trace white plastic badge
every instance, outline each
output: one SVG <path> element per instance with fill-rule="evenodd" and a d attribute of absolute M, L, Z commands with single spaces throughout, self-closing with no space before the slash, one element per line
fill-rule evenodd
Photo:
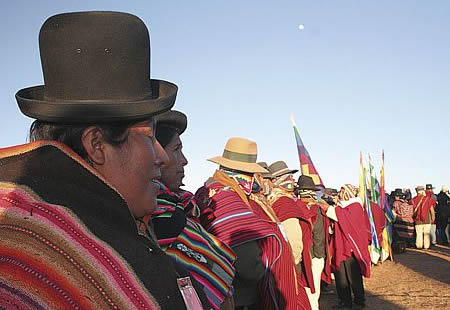
<path fill-rule="evenodd" d="M 187 310 L 203 310 L 201 303 L 196 291 L 192 284 L 190 277 L 183 277 L 185 278 L 181 278 L 177 279 L 177 283 L 180 291 L 183 297 Z"/>

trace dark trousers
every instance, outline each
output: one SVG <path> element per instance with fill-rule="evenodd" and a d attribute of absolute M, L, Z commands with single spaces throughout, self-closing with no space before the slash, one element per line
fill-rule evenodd
<path fill-rule="evenodd" d="M 354 299 L 355 304 L 361 305 L 365 303 L 365 295 L 363 281 L 360 267 L 357 261 L 353 255 L 351 257 L 341 263 L 338 270 L 335 273 L 335 278 L 337 293 L 341 303 L 345 305 L 352 305 L 352 296 L 351 292 L 353 291 Z"/>

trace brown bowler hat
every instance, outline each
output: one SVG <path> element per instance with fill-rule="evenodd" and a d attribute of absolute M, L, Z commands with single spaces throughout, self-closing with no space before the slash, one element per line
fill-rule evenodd
<path fill-rule="evenodd" d="M 180 136 L 186 129 L 187 127 L 187 116 L 183 113 L 179 111 L 174 110 L 170 110 L 156 116 L 157 126 L 166 126 L 176 128 L 177 131 Z"/>
<path fill-rule="evenodd" d="M 266 173 L 261 173 L 261 176 L 266 179 L 270 179 L 272 178 L 272 174 L 270 173 L 268 168 L 269 168 L 267 163 L 265 162 L 258 162 L 257 164 L 261 166 L 263 168 L 269 171 Z"/>
<path fill-rule="evenodd" d="M 27 116 L 48 122 L 83 123 L 141 120 L 168 110 L 174 105 L 178 86 L 169 82 L 150 79 L 150 43 L 148 30 L 143 21 L 134 15 L 118 12 L 77 12 L 56 15 L 51 17 L 42 25 L 39 36 L 40 53 L 44 79 L 44 84 L 19 90 L 16 94 L 16 99 L 21 110 Z"/>
<path fill-rule="evenodd" d="M 233 137 L 228 140 L 225 146 L 225 148 L 222 156 L 216 156 L 207 160 L 213 162 L 230 169 L 234 169 L 240 171 L 252 173 L 267 173 L 268 171 L 256 163 L 257 159 L 257 144 L 254 142 L 244 138 Z"/>
<path fill-rule="evenodd" d="M 274 178 L 290 173 L 293 174 L 299 171 L 297 170 L 290 170 L 287 165 L 284 161 L 276 161 L 269 166 L 269 170 L 272 175 L 273 179 Z"/>

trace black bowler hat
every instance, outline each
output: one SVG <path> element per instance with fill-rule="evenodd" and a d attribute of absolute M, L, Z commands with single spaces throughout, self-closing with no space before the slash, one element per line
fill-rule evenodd
<path fill-rule="evenodd" d="M 130 14 L 118 12 L 78 12 L 55 15 L 51 17 L 42 25 L 39 36 L 40 53 L 44 79 L 44 85 L 36 86 L 20 90 L 15 94 L 20 110 L 26 115 L 44 121 L 66 123 L 84 123 L 142 120 L 171 108 L 174 104 L 178 87 L 170 82 L 150 79 L 150 43 L 148 29 L 138 17 Z"/>
<path fill-rule="evenodd" d="M 316 186 L 312 177 L 305 175 L 300 175 L 297 182 L 297 189 L 302 190 L 309 190 L 318 191 L 322 189 L 317 187 Z"/>
<path fill-rule="evenodd" d="M 183 113 L 179 111 L 174 110 L 170 110 L 158 115 L 156 118 L 157 124 L 157 129 L 159 125 L 160 126 L 163 126 L 172 127 L 176 129 L 179 135 L 180 135 L 186 130 L 187 126 L 187 116 Z"/>
<path fill-rule="evenodd" d="M 402 189 L 398 188 L 396 188 L 394 192 L 394 196 L 403 196 L 403 194 L 404 194 Z"/>
<path fill-rule="evenodd" d="M 435 188 L 431 185 L 433 184 L 426 184 L 426 190 L 431 190 Z"/>

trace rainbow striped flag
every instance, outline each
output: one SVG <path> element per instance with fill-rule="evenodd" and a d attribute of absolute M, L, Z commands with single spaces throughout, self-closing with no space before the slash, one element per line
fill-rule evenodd
<path fill-rule="evenodd" d="M 324 184 L 317 171 L 314 165 L 308 152 L 305 147 L 303 142 L 299 134 L 299 131 L 297 127 L 293 116 L 291 116 L 291 120 L 294 130 L 295 137 L 297 145 L 298 153 L 300 162 L 300 166 L 302 175 L 306 175 L 311 177 L 316 185 L 325 188 Z"/>

